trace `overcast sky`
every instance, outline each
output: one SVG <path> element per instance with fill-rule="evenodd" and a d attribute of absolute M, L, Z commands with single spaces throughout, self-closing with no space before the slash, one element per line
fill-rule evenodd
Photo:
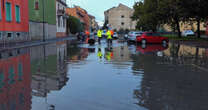
<path fill-rule="evenodd" d="M 72 5 L 77 5 L 82 7 L 83 8 L 87 11 L 88 11 L 88 13 L 94 16 L 95 16 L 97 21 L 100 22 L 104 21 L 104 11 L 106 11 L 106 10 L 115 6 L 118 6 L 119 3 L 123 3 L 123 4 L 128 6 L 132 8 L 135 1 L 139 1 L 137 0 L 67 0 L 67 3 L 69 7 L 74 6 Z"/>

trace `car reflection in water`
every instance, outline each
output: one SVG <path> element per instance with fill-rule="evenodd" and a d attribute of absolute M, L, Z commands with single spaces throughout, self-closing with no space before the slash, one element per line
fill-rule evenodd
<path fill-rule="evenodd" d="M 168 49 L 168 45 L 155 44 L 153 45 L 141 45 L 137 46 L 137 47 L 136 51 L 142 54 L 149 54 L 156 53 L 158 57 L 159 56 L 163 56 L 162 50 L 163 51 L 167 49 Z"/>

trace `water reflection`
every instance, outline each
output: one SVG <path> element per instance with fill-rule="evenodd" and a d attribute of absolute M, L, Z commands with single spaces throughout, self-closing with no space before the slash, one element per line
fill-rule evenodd
<path fill-rule="evenodd" d="M 93 49 L 85 48 L 81 48 L 77 45 L 69 45 L 67 48 L 67 52 L 68 54 L 67 55 L 69 59 L 67 60 L 71 63 L 74 62 L 83 61 L 88 57 L 90 49 L 91 51 L 92 49 L 94 53 L 95 50 Z"/>
<path fill-rule="evenodd" d="M 63 110 L 67 109 L 77 110 L 81 110 L 85 109 L 90 110 L 104 110 L 108 109 L 123 110 L 203 110 L 207 110 L 208 88 L 206 85 L 208 82 L 208 72 L 207 68 L 208 62 L 208 49 L 200 47 L 194 47 L 171 42 L 168 46 L 158 45 L 133 45 L 129 46 L 124 44 L 121 45 L 117 44 L 108 47 L 104 45 L 84 47 L 80 47 L 77 45 L 68 45 L 64 42 L 59 42 L 59 43 L 15 50 L 5 52 L 1 52 L 0 67 L 0 110 L 14 109 L 31 110 L 29 109 L 40 110 L 54 109 Z"/>
<path fill-rule="evenodd" d="M 68 81 L 66 63 L 65 61 L 67 57 L 67 51 L 66 47 L 67 47 L 66 43 L 59 43 L 57 44 L 52 44 L 45 46 L 32 47 L 31 50 L 32 55 L 31 53 L 32 75 L 32 84 L 31 86 L 33 90 L 33 95 L 36 96 L 42 97 L 46 97 L 49 92 L 50 94 L 50 91 L 56 91 L 60 90 L 65 86 L 67 81 Z"/>
<path fill-rule="evenodd" d="M 135 61 L 132 68 L 136 71 L 142 70 L 144 71 L 142 80 L 140 88 L 136 88 L 134 91 L 134 98 L 138 100 L 137 103 L 138 105 L 146 108 L 149 110 L 208 110 L 208 104 L 207 106 L 208 100 L 208 88 L 205 86 L 208 82 L 207 66 L 208 58 L 206 54 L 206 49 L 198 47 L 194 47 L 183 45 L 173 43 L 170 44 L 168 49 L 162 49 L 162 47 L 155 49 L 157 46 L 152 47 L 150 46 L 145 48 L 149 53 L 150 49 L 152 54 L 143 54 L 132 55 L 132 57 Z M 157 52 L 163 50 L 163 56 L 158 56 Z M 146 52 L 140 48 L 142 47 L 136 48 L 142 53 Z M 136 73 L 135 75 L 142 74 L 140 73 Z M 152 51 L 152 49 L 155 50 L 157 51 Z"/>
<path fill-rule="evenodd" d="M 166 50 L 168 47 L 168 45 L 162 45 L 156 44 L 158 45 L 153 44 L 155 45 L 141 45 L 137 46 L 137 50 L 136 48 L 137 52 L 138 52 L 142 54 L 148 54 L 155 53 L 159 56 L 164 56 L 160 54 L 162 54 L 162 51 Z"/>
<path fill-rule="evenodd" d="M 12 50 L 5 52 L 1 52 L 0 67 L 0 110 L 30 110 L 31 108 L 31 90 L 30 83 L 31 85 L 30 68 L 30 58 L 29 49 L 25 48 L 25 49 Z"/>
<path fill-rule="evenodd" d="M 114 56 L 113 52 L 113 48 L 109 46 L 110 47 L 105 48 L 105 58 L 107 61 L 111 61 L 112 60 Z"/>

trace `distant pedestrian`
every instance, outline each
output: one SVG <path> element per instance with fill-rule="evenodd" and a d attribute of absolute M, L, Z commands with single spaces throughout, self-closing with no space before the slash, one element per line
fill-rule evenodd
<path fill-rule="evenodd" d="M 77 33 L 76 34 L 78 42 L 79 41 L 81 40 L 81 33 L 79 32 Z"/>
<path fill-rule="evenodd" d="M 108 44 L 112 44 L 112 40 L 111 31 L 109 29 L 106 34 L 107 36 L 107 40 Z"/>
<path fill-rule="evenodd" d="M 102 59 L 103 55 L 100 47 L 98 50 L 97 56 L 101 59 Z"/>
<path fill-rule="evenodd" d="M 82 42 L 86 41 L 85 40 L 85 36 L 84 32 L 81 32 Z"/>
<path fill-rule="evenodd" d="M 89 31 L 85 31 L 85 36 L 86 34 L 87 38 L 90 36 L 90 32 Z"/>
<path fill-rule="evenodd" d="M 99 29 L 97 32 L 98 39 L 99 45 L 102 38 L 102 30 Z"/>

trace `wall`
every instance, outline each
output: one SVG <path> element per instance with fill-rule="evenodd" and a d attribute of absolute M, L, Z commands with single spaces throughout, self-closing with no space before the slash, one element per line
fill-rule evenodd
<path fill-rule="evenodd" d="M 0 7 L 1 14 L 0 27 L 0 35 L 1 33 L 0 40 L 1 40 L 0 43 L 5 42 L 15 42 L 25 40 L 29 40 L 28 35 L 29 28 L 28 19 L 28 0 L 21 0 L 23 1 L 15 0 L 7 0 L 8 3 L 9 1 L 12 5 L 12 21 L 10 22 L 6 21 L 6 16 L 5 5 L 3 9 L 3 7 L 2 0 L 1 0 Z M 15 9 L 15 5 L 19 5 L 20 7 L 20 22 L 16 22 Z M 10 33 L 12 34 L 12 37 L 8 38 L 7 36 L 9 32 Z M 17 33 L 19 34 L 21 35 L 17 35 Z M 5 1 L 4 1 L 5 3 L 7 2 Z"/>
<path fill-rule="evenodd" d="M 43 40 L 45 37 L 45 40 L 55 38 L 56 36 L 56 4 L 55 6 L 56 0 L 44 0 L 44 27 L 45 31 L 44 36 L 43 38 L 43 3 L 42 5 L 43 1 L 42 0 L 29 0 L 29 21 L 30 19 L 29 26 L 29 36 L 30 36 L 32 40 Z M 37 11 L 35 8 L 35 2 L 37 1 L 39 3 L 39 7 Z"/>
<path fill-rule="evenodd" d="M 133 22 L 130 17 L 131 17 L 133 13 L 133 9 L 130 8 L 124 5 L 120 4 L 118 5 L 120 6 L 112 8 L 109 10 L 105 12 L 105 19 L 108 20 L 108 24 L 110 24 L 110 26 L 112 29 L 116 29 L 118 30 L 122 28 L 125 29 L 135 29 L 136 23 L 137 22 Z M 121 24 L 123 21 L 124 25 Z M 121 16 L 123 15 L 124 17 L 122 18 Z"/>
<path fill-rule="evenodd" d="M 186 30 L 190 30 L 197 31 L 197 23 L 195 22 L 189 23 L 191 22 L 180 22 L 180 26 L 181 32 L 182 32 Z M 166 31 L 170 32 L 173 31 L 173 30 L 170 25 L 165 24 L 164 26 L 163 24 L 163 29 Z M 201 31 L 206 31 L 206 27 L 204 23 L 201 23 L 200 26 Z"/>
<path fill-rule="evenodd" d="M 35 22 L 30 21 L 29 24 L 30 27 L 29 32 L 29 36 L 31 36 L 31 39 L 34 40 L 43 40 L 43 23 Z M 45 34 L 45 39 L 49 39 L 56 38 L 56 25 L 44 23 L 45 27 L 44 25 L 45 29 L 45 33 L 44 36 Z"/>
<path fill-rule="evenodd" d="M 42 2 L 43 4 L 42 0 L 28 0 L 29 2 L 29 20 L 32 21 L 39 22 L 43 22 L 43 6 Z M 55 26 L 56 22 L 56 12 L 55 14 L 56 10 L 56 0 L 44 0 L 44 16 L 45 14 L 44 18 L 44 22 L 47 22 L 49 24 L 54 24 Z M 37 10 L 35 10 L 35 1 L 38 1 L 39 3 L 39 9 Z"/>
<path fill-rule="evenodd" d="M 64 14 L 62 16 L 58 16 L 58 11 L 60 10 L 64 10 L 65 12 L 66 8 L 65 4 L 62 4 L 62 2 L 64 3 L 66 3 L 62 1 L 61 3 L 60 1 L 57 0 L 56 5 L 56 14 L 57 12 L 56 21 L 57 32 L 56 35 L 58 37 L 65 37 L 66 35 L 66 19 L 67 19 Z"/>

